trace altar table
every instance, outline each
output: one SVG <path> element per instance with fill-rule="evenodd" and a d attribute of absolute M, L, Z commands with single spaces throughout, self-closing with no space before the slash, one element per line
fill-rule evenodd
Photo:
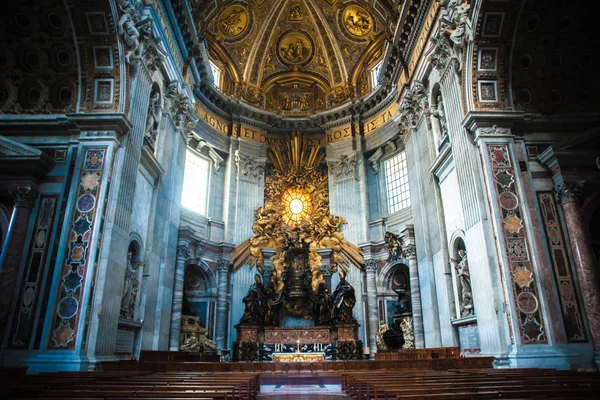
<path fill-rule="evenodd" d="M 273 361 L 276 362 L 320 362 L 324 361 L 324 353 L 273 353 Z"/>

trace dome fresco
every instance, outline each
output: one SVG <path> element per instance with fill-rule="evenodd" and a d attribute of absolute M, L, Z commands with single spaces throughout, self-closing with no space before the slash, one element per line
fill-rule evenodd
<path fill-rule="evenodd" d="M 220 89 L 224 94 L 265 110 L 279 113 L 283 116 L 301 117 L 333 108 L 371 93 L 376 83 L 371 72 L 383 57 L 385 43 L 390 31 L 386 24 L 391 25 L 392 18 L 387 1 L 364 2 L 311 0 L 267 0 L 255 1 L 213 2 L 195 13 L 195 17 L 207 40 L 210 59 L 223 73 Z"/>

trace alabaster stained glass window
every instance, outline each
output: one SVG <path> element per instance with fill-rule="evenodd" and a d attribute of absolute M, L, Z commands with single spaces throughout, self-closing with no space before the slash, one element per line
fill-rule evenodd
<path fill-rule="evenodd" d="M 404 151 L 384 162 L 385 168 L 386 181 L 388 204 L 388 212 L 391 214 L 411 205 L 408 178 L 406 156 Z"/>
<path fill-rule="evenodd" d="M 298 222 L 309 217 L 312 210 L 312 205 L 309 194 L 301 189 L 292 187 L 285 191 L 282 197 L 282 201 L 284 204 L 284 209 L 282 218 L 285 223 L 289 225 L 293 225 Z"/>
<path fill-rule="evenodd" d="M 184 180 L 182 196 L 182 206 L 205 216 L 206 214 L 208 195 L 209 178 L 210 162 L 189 149 L 186 153 L 186 162 L 184 176 Z"/>

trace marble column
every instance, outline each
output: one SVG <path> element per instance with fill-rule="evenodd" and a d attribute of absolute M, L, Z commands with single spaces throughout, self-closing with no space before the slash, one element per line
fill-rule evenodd
<path fill-rule="evenodd" d="M 373 259 L 369 259 L 363 261 L 363 268 L 366 274 L 367 286 L 367 310 L 368 314 L 367 318 L 368 324 L 368 335 L 370 351 L 370 355 L 377 352 L 376 335 L 378 331 L 379 323 L 377 297 L 376 272 L 378 268 L 377 261 Z"/>
<path fill-rule="evenodd" d="M 8 320 L 10 308 L 18 278 L 20 263 L 23 253 L 32 209 L 38 196 L 38 190 L 29 185 L 11 187 L 9 191 L 14 200 L 14 205 L 8 232 L 5 241 L 0 261 L 0 344 L 2 343 Z"/>
<path fill-rule="evenodd" d="M 555 184 L 555 193 L 562 207 L 578 278 L 591 333 L 593 342 L 596 352 L 600 351 L 600 290 L 598 272 L 595 263 L 590 237 L 583 220 L 580 200 L 582 189 L 582 184 L 577 182 L 562 182 Z"/>
<path fill-rule="evenodd" d="M 227 309 L 228 287 L 228 282 L 229 272 L 231 268 L 231 261 L 226 259 L 222 259 L 217 262 L 217 293 L 216 316 L 216 326 L 215 341 L 217 350 L 219 353 L 221 349 L 226 347 L 227 340 L 226 339 L 228 310 Z"/>
<path fill-rule="evenodd" d="M 181 325 L 182 308 L 184 292 L 184 278 L 186 261 L 191 257 L 191 252 L 188 244 L 180 244 L 177 249 L 175 281 L 173 293 L 173 304 L 171 318 L 171 324 L 169 346 L 169 350 L 174 351 L 179 351 L 179 340 Z"/>
<path fill-rule="evenodd" d="M 411 308 L 412 312 L 413 322 L 414 340 L 415 348 L 425 348 L 422 307 L 421 305 L 420 288 L 416 248 L 415 243 L 414 232 L 412 227 L 408 227 L 400 232 L 402 253 L 407 260 L 409 265 L 410 279 Z"/>

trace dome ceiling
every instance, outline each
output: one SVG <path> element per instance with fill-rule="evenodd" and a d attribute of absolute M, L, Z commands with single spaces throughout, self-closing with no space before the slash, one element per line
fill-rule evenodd
<path fill-rule="evenodd" d="M 227 95 L 235 97 L 255 106 L 287 116 L 302 116 L 335 107 L 352 99 L 370 93 L 373 85 L 369 71 L 382 59 L 384 40 L 388 37 L 386 23 L 392 25 L 390 2 L 382 0 L 364 2 L 333 0 L 276 0 L 220 1 L 215 0 L 196 9 L 196 19 L 208 42 L 210 58 L 222 71 L 221 90 Z"/>

